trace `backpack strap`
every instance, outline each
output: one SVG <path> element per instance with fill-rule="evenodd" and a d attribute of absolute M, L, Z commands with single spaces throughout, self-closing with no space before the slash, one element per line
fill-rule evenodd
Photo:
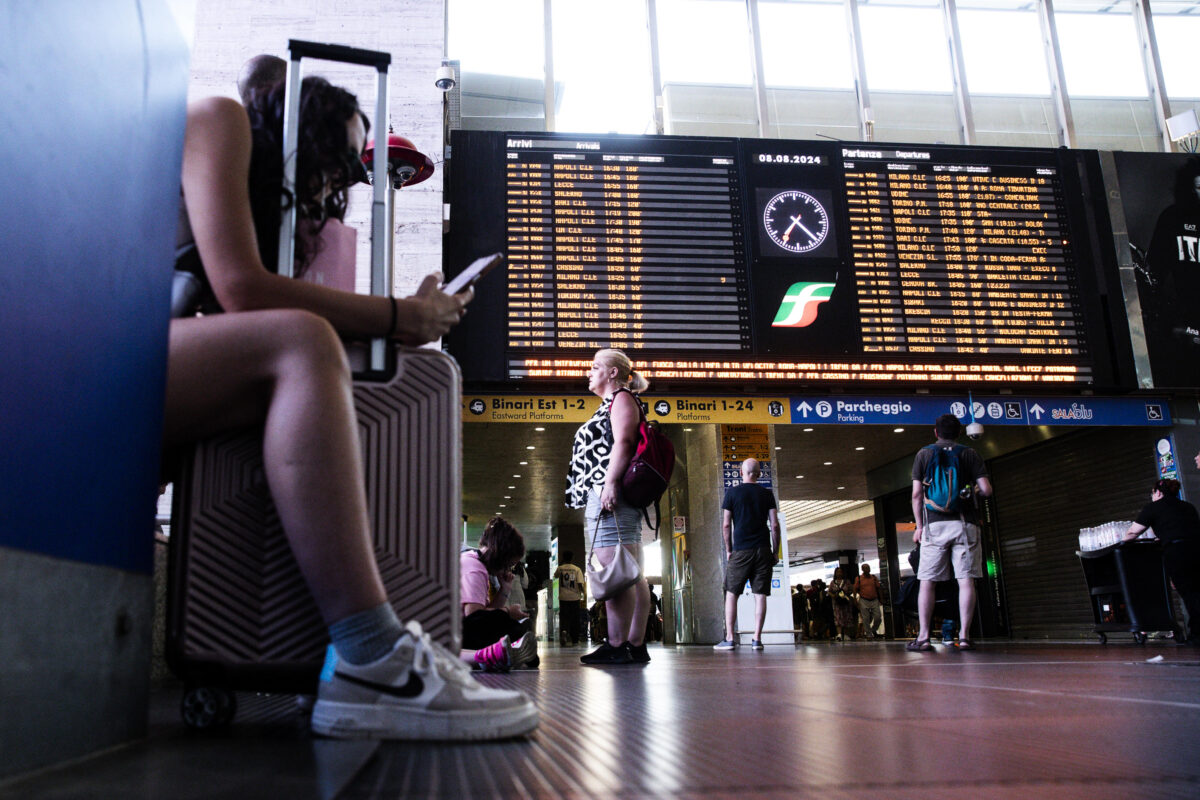
<path fill-rule="evenodd" d="M 642 404 L 638 396 L 627 387 L 620 387 L 614 391 L 613 396 L 614 403 L 616 395 L 622 392 L 629 393 L 634 402 L 639 414 L 640 423 L 645 423 L 645 415 L 642 408 Z M 611 414 L 611 403 L 610 405 L 610 416 Z"/>
<path fill-rule="evenodd" d="M 659 505 L 661 498 L 650 505 L 641 509 L 646 524 L 654 533 L 654 539 L 658 540 L 661 523 L 661 514 Z M 655 510 L 655 522 L 651 523 L 648 510 L 652 506 Z"/>

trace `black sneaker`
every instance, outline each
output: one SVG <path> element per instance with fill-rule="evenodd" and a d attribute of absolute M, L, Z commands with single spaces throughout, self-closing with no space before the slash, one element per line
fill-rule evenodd
<path fill-rule="evenodd" d="M 581 663 L 585 664 L 608 665 L 633 663 L 631 657 L 625 646 L 614 647 L 606 641 L 595 650 L 581 657 Z"/>
<path fill-rule="evenodd" d="M 648 653 L 645 642 L 638 646 L 634 646 L 627 642 L 624 647 L 632 663 L 649 663 L 651 659 Z"/>

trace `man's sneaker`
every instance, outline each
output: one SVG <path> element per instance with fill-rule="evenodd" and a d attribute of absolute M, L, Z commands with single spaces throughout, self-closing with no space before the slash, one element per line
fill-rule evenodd
<path fill-rule="evenodd" d="M 646 646 L 645 642 L 638 646 L 634 646 L 627 642 L 624 646 L 630 658 L 633 663 L 649 663 L 651 659 Z"/>
<path fill-rule="evenodd" d="M 391 652 L 376 662 L 356 666 L 341 660 L 332 645 L 328 649 L 310 725 L 315 733 L 340 738 L 366 738 L 441 741 L 459 741 L 503 738 L 527 734 L 538 726 L 538 710 L 522 692 L 484 687 L 473 678 L 470 667 L 429 637 L 416 622 L 411 621 Z"/>
<path fill-rule="evenodd" d="M 760 651 L 764 649 L 761 641 L 757 639 L 752 639 L 750 646 L 751 650 Z"/>
<path fill-rule="evenodd" d="M 592 665 L 608 665 L 632 663 L 630 655 L 624 646 L 614 647 L 606 641 L 594 651 L 585 655 L 580 658 L 581 663 Z"/>
<path fill-rule="evenodd" d="M 736 642 L 732 640 L 723 640 L 712 647 L 714 650 L 731 651 L 737 648 Z"/>
<path fill-rule="evenodd" d="M 512 669 L 536 669 L 540 661 L 538 654 L 536 633 L 528 632 L 515 643 L 511 645 L 510 657 Z"/>

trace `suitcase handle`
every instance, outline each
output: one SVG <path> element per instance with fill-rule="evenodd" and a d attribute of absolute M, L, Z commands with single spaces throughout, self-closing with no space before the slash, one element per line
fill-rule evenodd
<path fill-rule="evenodd" d="M 375 67 L 377 92 L 375 116 L 376 140 L 388 129 L 388 73 L 391 57 L 389 53 L 362 49 L 341 45 L 310 42 L 291 39 L 288 45 L 290 60 L 285 89 L 283 148 L 284 186 L 295 186 L 296 155 L 299 129 L 301 71 L 299 62 L 305 57 Z M 374 164 L 371 227 L 371 295 L 392 296 L 391 232 L 387 223 L 391 196 L 387 174 L 388 158 L 376 158 Z M 294 239 L 296 224 L 296 207 L 294 203 L 281 216 L 279 250 L 277 273 L 287 277 L 294 277 Z M 384 371 L 386 358 L 386 339 L 371 340 L 369 362 L 371 371 Z"/>
<path fill-rule="evenodd" d="M 290 39 L 288 48 L 293 60 L 311 58 L 376 67 L 378 70 L 386 72 L 390 64 L 391 58 L 390 53 L 362 49 L 336 44 L 319 43 Z"/>

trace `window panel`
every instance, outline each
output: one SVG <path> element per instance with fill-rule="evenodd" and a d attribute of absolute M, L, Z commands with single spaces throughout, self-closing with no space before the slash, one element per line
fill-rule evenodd
<path fill-rule="evenodd" d="M 603 3 L 581 3 L 576 0 L 555 0 L 552 9 L 554 76 L 560 97 L 554 126 L 557 131 L 637 133 L 653 132 L 653 97 L 650 72 L 649 38 L 644 0 L 607 0 Z"/>
<path fill-rule="evenodd" d="M 749 86 L 754 84 L 746 6 L 742 0 L 659 0 L 656 5 L 659 40 L 660 67 L 663 83 L 700 83 Z"/>
<path fill-rule="evenodd" d="M 1103 13 L 1071 12 L 1061 4 L 1056 7 L 1055 20 L 1068 94 L 1072 97 L 1110 97 L 1143 98 L 1148 96 L 1148 88 L 1140 52 L 1134 18 L 1128 6 L 1115 6 Z"/>
<path fill-rule="evenodd" d="M 853 88 L 852 56 L 844 6 L 840 3 L 818 2 L 759 2 L 758 12 L 765 84 L 769 87 L 786 87 L 832 89 Z"/>
<path fill-rule="evenodd" d="M 542 0 L 447 0 L 447 55 L 461 62 L 463 72 L 544 79 L 544 52 L 543 41 L 544 21 Z"/>
<path fill-rule="evenodd" d="M 1040 23 L 1036 12 L 1027 10 L 993 10 L 973 9 L 958 5 L 958 21 L 968 88 L 971 94 L 1050 96 L 1050 83 Z"/>
<path fill-rule="evenodd" d="M 542 0 L 447 0 L 447 55 L 460 61 L 459 85 L 460 89 L 462 126 L 467 129 L 502 130 L 545 130 L 544 53 L 544 17 Z"/>
<path fill-rule="evenodd" d="M 1200 70 L 1197 65 L 1197 46 L 1200 41 L 1200 9 L 1189 3 L 1194 12 L 1189 14 L 1166 13 L 1159 10 L 1159 4 L 1155 2 L 1152 12 L 1152 19 L 1168 96 L 1172 98 L 1200 98 Z"/>
<path fill-rule="evenodd" d="M 907 6 L 886 6 L 859 4 L 859 13 L 868 86 L 871 92 L 890 91 L 953 92 L 953 84 L 943 16 L 940 7 L 927 4 Z"/>

